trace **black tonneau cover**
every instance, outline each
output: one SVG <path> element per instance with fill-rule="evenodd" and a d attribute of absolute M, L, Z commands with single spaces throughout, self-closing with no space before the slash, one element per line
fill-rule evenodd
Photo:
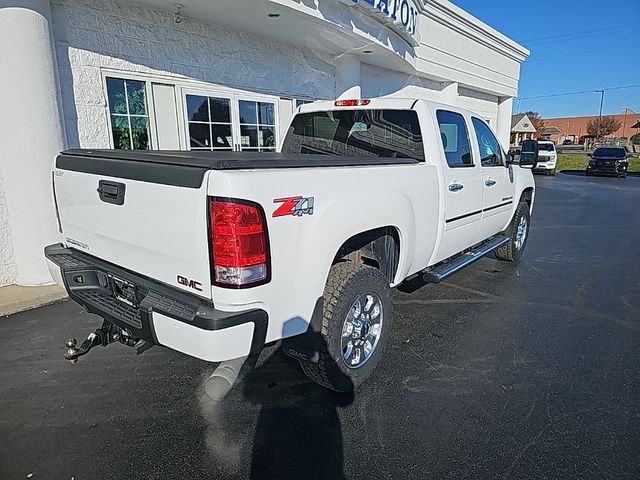
<path fill-rule="evenodd" d="M 60 169 L 185 187 L 197 188 L 201 186 L 206 170 L 227 170 L 328 167 L 373 166 L 388 165 L 403 165 L 420 163 L 417 159 L 405 158 L 358 157 L 350 157 L 323 155 L 299 155 L 263 152 L 222 152 L 200 151 L 139 151 L 84 149 L 71 149 L 63 152 L 57 157 L 56 167 Z"/>

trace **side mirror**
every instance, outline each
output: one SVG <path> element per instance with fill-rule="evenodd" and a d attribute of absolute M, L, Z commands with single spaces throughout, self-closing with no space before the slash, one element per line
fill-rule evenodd
<path fill-rule="evenodd" d="M 534 140 L 524 140 L 521 146 L 520 161 L 519 163 L 521 167 L 530 169 L 534 169 L 536 166 L 538 161 L 539 149 L 538 142 Z"/>

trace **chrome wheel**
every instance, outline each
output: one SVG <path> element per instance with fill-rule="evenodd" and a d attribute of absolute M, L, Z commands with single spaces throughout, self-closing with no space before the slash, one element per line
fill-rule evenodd
<path fill-rule="evenodd" d="M 525 216 L 522 216 L 517 227 L 515 243 L 516 250 L 520 250 L 523 246 L 525 242 L 527 234 L 527 221 Z"/>
<path fill-rule="evenodd" d="M 367 293 L 360 296 L 352 305 L 343 323 L 341 347 L 343 359 L 347 367 L 355 369 L 364 365 L 371 357 L 379 342 L 383 319 L 383 307 L 379 296 L 374 293 Z"/>

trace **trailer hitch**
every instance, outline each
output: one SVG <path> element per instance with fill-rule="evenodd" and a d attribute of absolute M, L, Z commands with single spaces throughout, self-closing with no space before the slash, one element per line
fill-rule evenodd
<path fill-rule="evenodd" d="M 105 320 L 102 326 L 89 335 L 78 348 L 76 338 L 69 338 L 65 343 L 67 349 L 63 357 L 74 365 L 77 362 L 79 357 L 88 353 L 92 348 L 100 345 L 104 347 L 112 343 L 118 342 L 130 347 L 136 347 L 136 353 L 140 354 L 152 346 L 152 345 L 131 336 L 127 330 L 117 326 Z"/>

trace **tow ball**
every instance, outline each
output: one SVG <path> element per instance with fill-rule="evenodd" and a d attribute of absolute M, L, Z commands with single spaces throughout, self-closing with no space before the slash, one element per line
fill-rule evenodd
<path fill-rule="evenodd" d="M 64 358 L 74 364 L 77 362 L 79 357 L 88 353 L 92 348 L 100 345 L 104 347 L 112 343 L 118 342 L 130 347 L 136 347 L 136 354 L 140 354 L 152 346 L 152 345 L 133 337 L 124 329 L 105 320 L 102 326 L 89 335 L 78 348 L 76 338 L 70 338 L 65 342 L 66 350 Z"/>

